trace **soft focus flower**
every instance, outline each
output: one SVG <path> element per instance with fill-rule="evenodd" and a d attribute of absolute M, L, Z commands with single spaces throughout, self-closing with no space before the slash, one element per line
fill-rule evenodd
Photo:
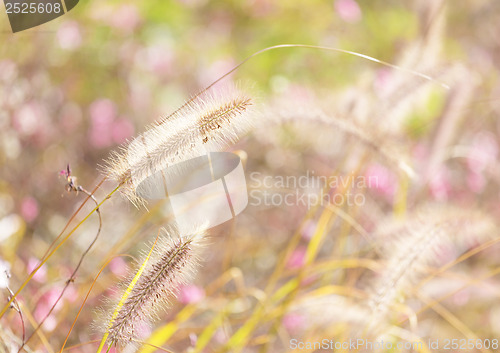
<path fill-rule="evenodd" d="M 0 258 L 0 289 L 2 289 L 7 288 L 9 284 L 10 272 L 10 264 Z"/>
<path fill-rule="evenodd" d="M 285 327 L 290 334 L 295 334 L 301 330 L 304 327 L 305 323 L 305 319 L 302 315 L 294 313 L 288 313 L 283 317 L 282 322 L 283 327 Z"/>
<path fill-rule="evenodd" d="M 373 83 L 373 88 L 375 92 L 379 97 L 383 97 L 387 96 L 391 89 L 393 80 L 393 75 L 392 71 L 387 68 L 382 68 L 378 70 L 377 69 L 375 79 Z"/>
<path fill-rule="evenodd" d="M 365 174 L 367 185 L 370 189 L 373 189 L 380 194 L 385 196 L 388 200 L 392 199 L 396 191 L 397 179 L 393 172 L 392 172 L 387 168 L 381 165 L 377 164 L 372 164 L 366 169 Z"/>
<path fill-rule="evenodd" d="M 129 120 L 125 119 L 121 119 L 114 122 L 112 128 L 112 136 L 114 143 L 119 144 L 125 142 L 127 138 L 131 137 L 133 135 L 135 130 L 133 125 Z"/>
<path fill-rule="evenodd" d="M 449 173 L 447 169 L 442 168 L 435 172 L 429 181 L 429 186 L 431 194 L 437 201 L 443 201 L 447 200 L 451 192 L 451 186 Z"/>
<path fill-rule="evenodd" d="M 316 224 L 315 222 L 311 220 L 307 220 L 302 228 L 301 233 L 302 238 L 305 240 L 309 241 L 313 236 L 315 232 L 316 228 Z"/>
<path fill-rule="evenodd" d="M 114 102 L 108 99 L 98 99 L 91 104 L 90 109 L 90 115 L 93 123 L 97 124 L 100 123 L 108 124 L 112 122 L 116 116 L 117 112 L 116 106 Z"/>
<path fill-rule="evenodd" d="M 90 107 L 91 125 L 89 137 L 91 144 L 96 147 L 107 147 L 113 144 L 120 144 L 133 135 L 134 131 L 134 126 L 130 121 L 124 118 L 117 119 L 117 109 L 115 103 L 108 99 L 98 99 L 92 103 Z"/>
<path fill-rule="evenodd" d="M 94 147 L 100 148 L 107 147 L 113 144 L 112 131 L 113 122 L 117 114 L 117 110 L 115 105 L 110 99 L 98 99 L 92 103 L 90 107 L 91 125 L 89 140 Z"/>
<path fill-rule="evenodd" d="M 21 205 L 21 214 L 24 219 L 28 222 L 31 222 L 35 220 L 39 213 L 38 202 L 32 197 L 27 197 L 22 200 Z"/>
<path fill-rule="evenodd" d="M 128 272 L 128 267 L 126 263 L 122 257 L 116 257 L 109 263 L 109 267 L 112 273 L 118 276 L 125 276 Z"/>
<path fill-rule="evenodd" d="M 498 154 L 499 147 L 495 137 L 492 133 L 483 131 L 475 135 L 473 139 L 471 149 L 467 158 L 467 164 L 471 171 L 478 173 L 482 171 L 487 167 L 492 164 L 496 162 Z"/>
<path fill-rule="evenodd" d="M 184 304 L 196 303 L 200 301 L 205 297 L 205 293 L 203 289 L 195 285 L 185 285 L 180 288 L 179 299 L 180 302 Z"/>
<path fill-rule="evenodd" d="M 355 0 L 336 0 L 334 4 L 335 10 L 338 14 L 341 19 L 345 21 L 350 23 L 354 23 L 360 21 L 362 17 L 362 13 L 359 6 Z"/>
<path fill-rule="evenodd" d="M 45 264 L 41 266 L 33 277 L 33 279 L 39 282 L 45 282 L 47 278 L 47 269 Z M 28 260 L 27 267 L 27 271 L 29 275 L 38 265 L 40 261 L 33 257 Z"/>
<path fill-rule="evenodd" d="M 467 304 L 471 298 L 470 289 L 468 288 L 466 288 L 456 293 L 452 296 L 452 300 L 455 306 L 463 306 Z"/>
<path fill-rule="evenodd" d="M 43 295 L 40 299 L 33 314 L 37 322 L 41 322 L 49 312 L 56 302 L 61 292 L 61 288 L 52 288 Z M 61 307 L 61 300 L 51 314 L 44 323 L 43 328 L 50 332 L 55 329 L 57 322 L 53 312 L 57 312 Z"/>
<path fill-rule="evenodd" d="M 192 331 L 189 335 L 189 337 L 190 345 L 193 347 L 197 346 L 196 345 L 198 340 L 198 336 L 194 333 Z"/>
<path fill-rule="evenodd" d="M 15 62 L 11 60 L 1 60 L 0 63 L 0 81 L 9 82 L 13 81 L 15 77 L 16 77 L 18 73 L 17 66 Z"/>
<path fill-rule="evenodd" d="M 161 77 L 169 74 L 173 69 L 174 58 L 172 46 L 166 39 L 165 41 L 147 46 L 137 52 L 134 58 L 136 65 Z"/>
<path fill-rule="evenodd" d="M 299 246 L 293 251 L 288 260 L 287 263 L 286 267 L 290 269 L 294 269 L 299 268 L 304 265 L 305 262 L 306 248 L 302 246 Z"/>
<path fill-rule="evenodd" d="M 81 46 L 82 38 L 79 26 L 76 21 L 67 21 L 60 25 L 57 33 L 57 37 L 59 44 L 62 49 L 71 50 L 76 49 Z"/>
<path fill-rule="evenodd" d="M 203 86 L 207 86 L 223 75 L 229 71 L 234 67 L 236 63 L 234 59 L 230 57 L 224 59 L 215 61 L 213 64 L 201 73 L 200 84 Z"/>
<path fill-rule="evenodd" d="M 34 134 L 41 129 L 43 129 L 43 124 L 45 120 L 45 111 L 39 103 L 35 102 L 29 102 L 31 103 L 24 104 L 18 109 L 14 116 L 14 120 L 13 125 L 18 132 L 21 136 L 30 136 Z"/>
<path fill-rule="evenodd" d="M 114 27 L 129 33 L 134 31 L 136 27 L 140 24 L 141 19 L 140 15 L 136 6 L 132 4 L 122 4 L 117 10 L 113 11 L 111 18 L 110 24 Z"/>
<path fill-rule="evenodd" d="M 479 173 L 473 171 L 469 171 L 467 175 L 467 179 L 466 180 L 468 188 L 475 193 L 479 193 L 483 191 L 486 185 L 486 179 L 483 174 L 483 173 L 479 172 Z"/>

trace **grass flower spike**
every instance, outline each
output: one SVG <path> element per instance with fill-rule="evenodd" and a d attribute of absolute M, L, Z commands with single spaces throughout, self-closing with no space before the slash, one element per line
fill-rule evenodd
<path fill-rule="evenodd" d="M 186 283 L 196 271 L 199 261 L 199 255 L 203 246 L 204 234 L 197 234 L 186 236 L 174 236 L 167 234 L 160 238 L 151 253 L 143 260 L 142 265 L 131 281 L 127 281 L 125 293 L 111 316 L 105 335 L 111 344 L 125 344 L 139 337 L 141 329 L 157 319 L 160 309 L 168 307 L 170 300 L 176 297 L 179 286 Z"/>
<path fill-rule="evenodd" d="M 114 153 L 108 161 L 106 169 L 112 179 L 125 183 L 121 189 L 129 199 L 140 203 L 140 199 L 136 194 L 136 188 L 142 181 L 156 172 L 176 163 L 205 154 L 209 151 L 218 151 L 237 141 L 241 135 L 249 130 L 251 120 L 248 116 L 251 111 L 252 99 L 238 90 L 234 89 L 225 89 L 218 93 L 205 92 L 194 97 L 172 114 L 151 125 L 145 132 L 137 137 L 119 151 Z"/>

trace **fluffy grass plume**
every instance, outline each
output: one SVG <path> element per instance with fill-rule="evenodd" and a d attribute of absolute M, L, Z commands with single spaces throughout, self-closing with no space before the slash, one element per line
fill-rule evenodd
<path fill-rule="evenodd" d="M 386 262 L 385 269 L 373 284 L 368 306 L 372 312 L 372 316 L 368 326 L 370 331 L 378 332 L 384 327 L 383 323 L 389 318 L 391 308 L 397 301 L 410 295 L 412 287 L 428 272 L 429 266 L 437 266 L 444 265 L 442 253 L 448 249 L 452 250 L 457 256 L 468 249 L 474 244 L 478 244 L 494 236 L 496 227 L 492 219 L 479 211 L 451 206 L 442 206 L 432 205 L 420 209 L 411 214 L 405 219 L 382 222 L 375 234 L 380 243 Z"/>
<path fill-rule="evenodd" d="M 150 255 L 145 256 L 134 276 L 123 284 L 127 288 L 121 301 L 108 316 L 106 334 L 108 343 L 124 345 L 139 337 L 142 329 L 157 320 L 161 309 L 166 309 L 171 299 L 176 297 L 180 285 L 186 283 L 195 273 L 199 263 L 199 256 L 202 249 L 205 237 L 205 233 L 199 233 L 187 236 L 177 236 L 168 232 L 159 238 L 156 245 Z"/>
<path fill-rule="evenodd" d="M 106 164 L 105 170 L 110 178 L 124 184 L 121 190 L 128 198 L 135 202 L 142 202 L 135 191 L 137 186 L 144 180 L 156 172 L 181 161 L 205 154 L 209 151 L 218 151 L 234 143 L 250 128 L 252 99 L 237 89 L 232 87 L 223 89 L 218 92 L 208 91 L 194 97 L 171 115 L 160 120 L 148 127 L 146 131 L 125 145 L 118 152 L 113 152 Z"/>

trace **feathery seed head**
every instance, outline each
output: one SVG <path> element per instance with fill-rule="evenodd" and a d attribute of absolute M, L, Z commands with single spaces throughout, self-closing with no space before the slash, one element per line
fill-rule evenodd
<path fill-rule="evenodd" d="M 196 271 L 199 261 L 199 254 L 202 249 L 205 235 L 200 233 L 188 236 L 181 236 L 171 239 L 164 237 L 160 238 L 142 273 L 133 287 L 128 289 L 129 293 L 123 304 L 116 313 L 110 316 L 107 332 L 109 333 L 109 343 L 125 344 L 138 337 L 142 328 L 156 320 L 160 309 L 168 307 L 169 301 L 176 296 L 180 285 L 185 284 Z M 130 280 L 125 286 L 129 286 Z"/>
<path fill-rule="evenodd" d="M 449 206 L 429 205 L 419 209 L 402 220 L 392 220 L 384 222 L 380 225 L 375 233 L 386 258 L 385 269 L 374 282 L 371 292 L 371 296 L 368 306 L 372 312 L 371 320 L 368 324 L 368 331 L 379 331 L 384 328 L 383 324 L 388 317 L 390 308 L 398 298 L 410 292 L 411 287 L 421 279 L 427 272 L 430 265 L 444 265 L 440 254 L 444 248 L 452 248 L 457 256 L 468 249 L 471 245 L 483 242 L 495 235 L 496 226 L 494 221 L 488 216 L 479 211 Z"/>
<path fill-rule="evenodd" d="M 124 184 L 120 190 L 131 200 L 137 203 L 143 202 L 136 192 L 137 186 L 148 177 L 176 163 L 215 151 L 219 151 L 238 140 L 250 128 L 252 99 L 235 89 L 227 89 L 217 93 L 207 92 L 193 98 L 171 115 L 153 124 L 143 133 L 124 146 L 117 152 L 113 152 L 105 168 L 110 178 Z"/>

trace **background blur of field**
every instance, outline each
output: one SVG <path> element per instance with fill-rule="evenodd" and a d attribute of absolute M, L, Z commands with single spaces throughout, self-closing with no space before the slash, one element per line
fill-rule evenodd
<path fill-rule="evenodd" d="M 343 48 L 422 72 L 450 85 L 451 89 L 350 55 L 300 48 L 277 49 L 252 59 L 228 79 L 257 95 L 257 107 L 263 116 L 312 114 L 317 107 L 363 131 L 373 145 L 390 142 L 389 153 L 398 160 L 404 156 L 417 175 L 412 180 L 365 144 L 336 127 L 305 123 L 271 126 L 261 122 L 231 150 L 245 150 L 248 191 L 257 187 L 248 176 L 256 171 L 262 176 L 302 176 L 312 171 L 319 176 L 335 176 L 346 181 L 349 176 L 376 177 L 379 183 L 357 190 L 365 196 L 364 205 L 310 208 L 284 205 L 259 206 L 251 205 L 233 221 L 216 228 L 194 285 L 183 288 L 180 296 L 158 324 L 142 333 L 152 343 L 181 353 L 194 346 L 196 351 L 289 352 L 289 339 L 348 338 L 353 328 L 344 315 L 344 299 L 362 301 L 379 269 L 362 267 L 369 260 L 383 267 L 387 262 L 375 250 L 371 235 L 385 218 L 406 216 L 430 203 L 480 209 L 494 219 L 500 218 L 500 165 L 498 161 L 500 128 L 500 1 L 367 1 L 341 0 L 273 1 L 269 0 L 237 1 L 182 0 L 174 1 L 92 1 L 82 1 L 70 13 L 39 27 L 12 35 L 4 12 L 0 16 L 0 257 L 11 264 L 11 288 L 16 291 L 85 197 L 67 193 L 60 172 L 69 163 L 80 184 L 90 191 L 100 179 L 99 167 L 110 152 L 159 117 L 169 113 L 253 52 L 274 44 L 297 43 Z M 500 292 L 498 246 L 492 245 L 404 296 L 408 307 L 417 312 L 418 324 L 413 328 L 403 310 L 390 316 L 391 324 L 412 334 L 399 339 L 500 338 Z M 30 352 L 58 352 L 89 286 L 107 257 L 121 253 L 135 255 L 146 250 L 163 220 L 153 209 L 136 208 L 117 194 L 102 206 L 103 228 L 99 241 L 84 262 L 75 281 L 40 331 L 27 345 Z M 25 316 L 27 334 L 45 316 L 81 255 L 96 234 L 96 215 L 87 220 L 26 286 L 18 298 Z M 98 280 L 68 342 L 69 346 L 102 338 L 91 326 L 96 310 L 131 266 L 128 256 L 115 259 Z M 459 246 L 443 248 L 433 266 L 444 266 L 481 243 L 472 236 Z M 0 321 L 4 337 L 21 337 L 19 315 L 10 310 Z M 108 181 L 95 195 L 99 201 L 116 185 Z M 87 344 L 71 351 L 95 352 L 97 344 Z M 440 297 L 442 303 L 432 308 L 424 307 Z M 89 202 L 78 219 L 93 209 Z M 0 293 L 2 307 L 7 297 L 7 291 Z M 155 351 L 150 346 L 142 346 L 143 352 Z M 291 190 L 267 190 L 279 194 Z M 499 237 L 490 233 L 485 241 Z"/>

